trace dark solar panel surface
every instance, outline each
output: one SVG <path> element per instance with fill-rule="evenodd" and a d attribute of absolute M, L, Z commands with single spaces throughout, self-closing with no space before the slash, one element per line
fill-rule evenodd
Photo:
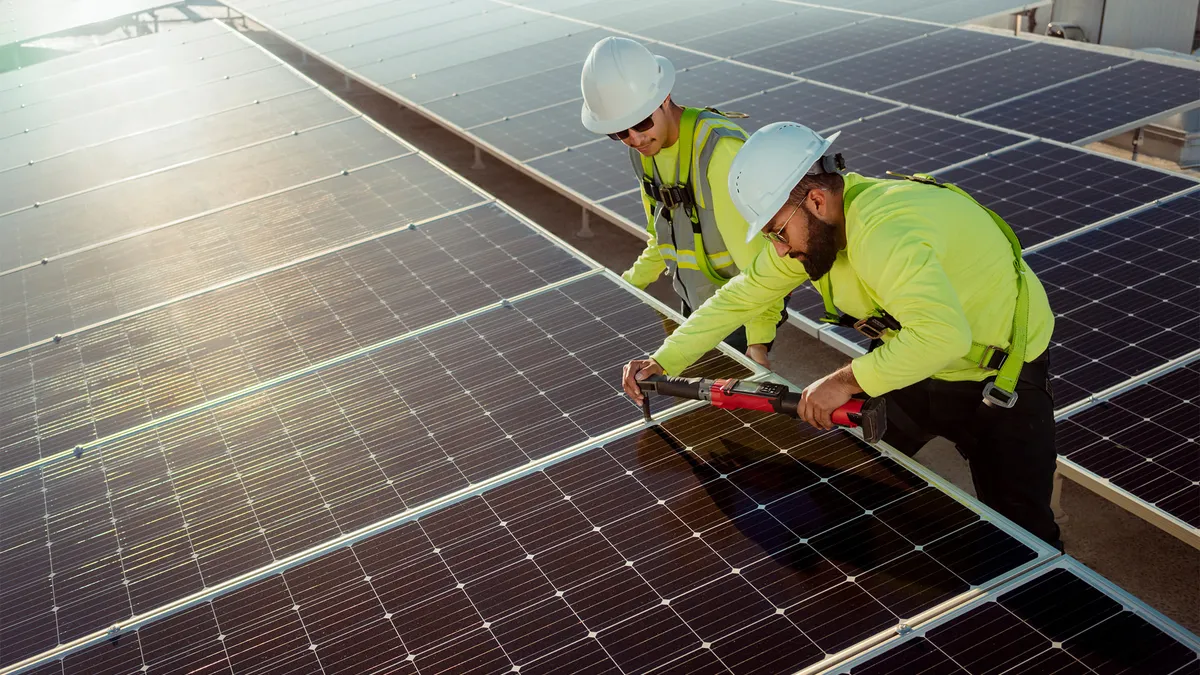
<path fill-rule="evenodd" d="M 15 599 L 3 622 L 3 663 L 10 663 L 287 556 L 639 419 L 642 413 L 617 387 L 621 365 L 663 340 L 663 317 L 604 276 L 595 276 L 426 333 L 104 445 L 78 459 L 67 459 L 24 472 L 0 485 L 5 536 L 14 545 L 2 553 L 5 570 L 19 563 L 25 574 L 4 592 Z M 745 369 L 716 353 L 695 368 L 714 376 L 743 376 Z"/>
<path fill-rule="evenodd" d="M 580 100 L 572 100 L 543 109 L 472 128 L 471 133 L 521 161 L 525 161 L 596 140 L 597 135 L 589 131 L 579 123 Z M 596 146 L 587 146 L 578 150 L 586 153 Z M 617 144 L 604 137 L 600 137 L 607 143 Z"/>
<path fill-rule="evenodd" d="M 764 21 L 775 21 L 797 16 L 796 8 L 785 3 L 769 2 L 749 2 L 740 5 L 738 12 L 729 12 L 728 7 L 715 3 L 710 3 L 706 10 L 702 9 L 689 14 L 677 14 L 675 19 L 658 25 L 637 28 L 638 35 L 654 40 L 658 40 L 678 44 L 696 41 L 703 44 L 708 36 L 721 31 L 748 26 L 755 26 Z M 703 51 L 709 51 L 698 46 Z"/>
<path fill-rule="evenodd" d="M 979 62 L 960 65 L 929 76 L 883 88 L 875 92 L 880 96 L 949 113 L 960 114 L 1015 97 L 1028 92 L 1124 63 L 1127 59 L 1106 54 L 1042 43 L 1036 43 L 1022 48 L 999 53 Z"/>
<path fill-rule="evenodd" d="M 903 108 L 841 127 L 839 136 L 830 151 L 842 153 L 848 170 L 868 176 L 886 178 L 888 170 L 904 174 L 926 173 L 1022 142 L 1024 138 L 1010 133 L 909 108 Z"/>
<path fill-rule="evenodd" d="M 1060 421 L 1056 427 L 1059 454 L 1193 527 L 1200 528 L 1200 453 L 1197 449 L 1197 440 L 1200 436 L 1200 369 L 1194 365 L 1174 370 Z"/>
<path fill-rule="evenodd" d="M 1025 249 L 1051 239 L 1195 186 L 1196 182 L 1184 177 L 1085 152 L 1041 142 L 1035 142 L 937 174 L 941 181 L 954 183 L 1003 217 L 1016 233 Z"/>
<path fill-rule="evenodd" d="M 647 218 L 641 190 L 628 194 L 620 195 L 600 203 L 621 215 L 637 226 L 644 229 L 647 227 Z"/>
<path fill-rule="evenodd" d="M 627 147 L 605 138 L 592 144 L 556 153 L 528 162 L 530 167 L 590 199 L 600 200 L 638 187 L 638 180 L 631 163 Z"/>
<path fill-rule="evenodd" d="M 444 173 L 417 155 L 408 156 L 200 217 L 179 226 L 167 227 L 0 276 L 0 349 L 1 353 L 279 265 L 483 201 L 485 197 L 458 181 L 446 180 Z"/>
<path fill-rule="evenodd" d="M 369 665 L 409 663 L 421 672 L 494 672 L 520 665 L 520 672 L 642 672 L 659 665 L 669 672 L 792 672 L 1033 559 L 1035 554 L 954 500 L 841 432 L 817 433 L 786 420 L 705 409 L 596 448 L 182 613 L 120 639 L 160 645 L 142 663 L 205 658 L 236 669 L 256 664 L 275 670 L 302 660 L 310 667 L 363 672 Z M 63 670 L 126 654 L 119 643 L 82 651 Z M 196 638 L 182 648 L 169 648 L 162 637 L 185 630 Z"/>
<path fill-rule="evenodd" d="M 944 69 L 949 65 L 977 59 L 1025 45 L 1026 42 L 1013 38 L 958 29 L 947 29 L 912 41 L 894 45 L 833 64 L 800 71 L 803 77 L 859 91 L 869 92 L 892 84 Z"/>
<path fill-rule="evenodd" d="M 1200 295 L 1197 284 L 1200 277 L 1200 244 L 1194 218 L 1200 207 L 1200 196 L 1191 194 L 1085 233 L 1026 256 L 1026 260 L 1045 287 L 1056 318 L 1050 356 L 1056 406 L 1060 408 L 1200 349 L 1196 328 L 1200 327 Z"/>
<path fill-rule="evenodd" d="M 847 672 L 853 675 L 876 675 L 910 673 L 972 675 L 987 673 L 1054 673 L 1058 674 L 1123 673 L 1160 673 L 1164 675 L 1185 675 L 1198 671 L 1200 654 L 1128 608 L 1070 569 L 1076 565 L 1073 561 L 1032 578 L 999 596 L 995 602 L 977 602 L 973 607 L 885 651 L 881 655 Z"/>
<path fill-rule="evenodd" d="M 1175 67 L 1148 61 L 1135 61 L 1129 65 L 1104 71 L 1089 77 L 968 115 L 974 119 L 1065 142 L 1074 142 L 1160 115 L 1165 111 L 1191 104 L 1200 106 L 1200 70 Z"/>
<path fill-rule="evenodd" d="M 757 22 L 746 26 L 732 27 L 717 21 L 719 31 L 700 37 L 681 41 L 668 37 L 663 39 L 686 47 L 700 50 L 715 56 L 728 57 L 761 48 L 765 45 L 774 45 L 850 24 L 862 19 L 860 15 L 808 7 L 797 7 L 790 13 Z"/>
<path fill-rule="evenodd" d="M 784 73 L 792 73 L 813 68 L 840 59 L 856 55 L 866 51 L 920 36 L 939 29 L 934 26 L 885 18 L 869 18 L 856 23 L 823 33 L 769 46 L 737 56 L 737 60 Z"/>
<path fill-rule="evenodd" d="M 8 391 L 7 417 L 28 417 L 27 431 L 0 452 L 0 470 L 6 470 L 254 385 L 586 271 L 585 264 L 495 206 L 483 206 L 311 260 L 162 307 L 0 360 Z M 25 304 L 37 320 L 36 305 Z"/>
<path fill-rule="evenodd" d="M 411 152 L 407 147 L 382 138 L 376 128 L 361 119 L 352 119 L 191 163 L 177 168 L 124 181 L 35 207 L 31 203 L 23 210 L 0 217 L 0 225 L 6 232 L 6 244 L 0 251 L 0 268 L 6 269 L 138 231 L 223 206 Z"/>
<path fill-rule="evenodd" d="M 784 85 L 793 82 L 790 78 L 726 61 L 722 61 L 690 68 L 685 72 L 677 74 L 677 79 L 672 92 L 672 99 L 681 105 L 698 106 L 716 105 L 724 102 Z"/>
<path fill-rule="evenodd" d="M 719 109 L 746 113 L 750 118 L 732 120 L 750 134 L 769 123 L 786 120 L 796 121 L 819 131 L 850 122 L 869 115 L 892 109 L 897 106 L 879 100 L 806 82 L 798 82 L 729 102 Z"/>

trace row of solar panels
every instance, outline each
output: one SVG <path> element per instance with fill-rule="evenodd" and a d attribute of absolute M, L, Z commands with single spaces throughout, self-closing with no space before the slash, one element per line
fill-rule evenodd
<path fill-rule="evenodd" d="M 669 326 L 662 311 L 501 205 L 358 117 L 312 120 L 316 99 L 295 98 L 253 116 L 225 118 L 245 144 L 230 148 L 213 129 L 210 118 L 262 110 L 263 104 L 216 96 L 234 110 L 156 118 L 140 131 L 121 126 L 133 110 L 158 116 L 163 98 L 130 96 L 118 117 L 103 107 L 40 118 L 49 137 L 88 126 L 91 143 L 61 152 L 56 171 L 31 182 L 39 162 L 0 171 L 0 183 L 46 186 L 45 202 L 0 216 L 6 240 L 31 242 L 1 274 L 5 315 L 25 316 L 3 357 L 4 465 L 0 485 L 0 669 L 33 658 L 38 673 L 170 672 L 184 667 L 365 672 L 374 665 L 395 670 L 563 672 L 568 667 L 699 671 L 715 662 L 737 673 L 828 664 L 866 639 L 893 635 L 897 625 L 1030 570 L 1055 554 L 903 458 L 889 458 L 839 432 L 819 434 L 774 418 L 654 406 L 672 420 L 643 429 L 639 412 L 614 386 L 621 363 L 656 346 Z M 1106 641 L 1089 659 L 1141 658 L 1172 670 L 1195 662 L 1191 636 L 1126 598 L 1118 616 L 1161 640 L 1148 652 L 1138 643 Z M 213 23 L 180 33 L 194 59 L 230 52 L 237 38 Z M 751 373 L 730 357 L 712 354 L 696 370 L 712 377 Z M 62 227 L 53 257 L 40 264 L 35 243 L 42 227 Z M 136 59 L 162 64 L 179 42 L 161 35 Z M 317 126 L 280 135 L 280 119 L 295 115 Z M 208 154 L 194 154 L 191 124 L 214 140 Z M 91 185 L 54 182 L 94 166 Z M 213 93 L 246 78 L 214 74 Z M 303 94 L 312 84 L 277 66 Z M 340 127 L 340 135 L 310 140 L 321 129 Z M 231 72 L 256 72 L 232 61 Z"/>
<path fill-rule="evenodd" d="M 1196 241 L 1185 228 L 1195 209 L 1196 180 L 1065 146 L 1053 140 L 1085 142 L 1182 107 L 1200 105 L 1200 71 L 1064 45 L 779 2 L 752 2 L 733 12 L 719 3 L 683 6 L 664 0 L 651 13 L 632 3 L 533 2 L 515 6 L 465 0 L 444 5 L 342 4 L 335 22 L 326 21 L 331 9 L 296 0 L 235 6 L 318 57 L 429 113 L 584 201 L 605 207 L 636 229 L 647 218 L 622 145 L 595 139 L 578 123 L 580 63 L 595 40 L 621 30 L 649 40 L 671 40 L 651 45 L 679 68 L 675 98 L 749 113 L 748 132 L 777 119 L 798 119 L 822 131 L 842 130 L 838 145 L 853 170 L 877 176 L 888 170 L 932 172 L 971 191 L 1012 224 L 1048 286 L 1059 318 L 1052 353 L 1056 402 L 1063 411 L 1134 378 L 1197 356 L 1200 346 L 1192 327 L 1200 313 L 1196 290 Z M 824 308 L 814 289 L 806 286 L 791 301 L 798 322 L 851 354 L 862 353 L 866 341 L 852 331 L 818 323 Z M 1166 503 L 1174 533 L 1198 540 L 1194 484 L 1148 503 Z M 1120 243 L 1098 233 L 1057 243 L 1125 215 L 1129 217 L 1102 230 L 1122 233 Z M 465 37 L 469 48 L 432 56 L 450 36 Z M 1144 222 L 1166 217 L 1170 226 L 1135 232 Z"/>

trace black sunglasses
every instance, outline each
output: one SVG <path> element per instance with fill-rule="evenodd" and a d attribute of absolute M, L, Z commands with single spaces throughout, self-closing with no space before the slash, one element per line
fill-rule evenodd
<path fill-rule="evenodd" d="M 611 139 L 621 141 L 628 137 L 631 130 L 641 133 L 647 131 L 654 126 L 653 111 L 650 116 L 626 130 L 608 134 Z"/>

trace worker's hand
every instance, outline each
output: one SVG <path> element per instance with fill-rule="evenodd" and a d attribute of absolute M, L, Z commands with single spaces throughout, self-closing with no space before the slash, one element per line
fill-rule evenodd
<path fill-rule="evenodd" d="M 623 390 L 636 402 L 641 405 L 643 394 L 636 382 L 654 375 L 660 375 L 665 373 L 661 366 L 651 359 L 631 360 L 623 369 Z"/>
<path fill-rule="evenodd" d="M 811 384 L 803 390 L 797 412 L 801 418 L 815 428 L 829 430 L 836 426 L 831 419 L 834 411 L 848 402 L 857 391 L 857 387 L 846 383 L 838 373 L 833 373 Z"/>
<path fill-rule="evenodd" d="M 746 351 L 746 355 L 757 363 L 765 368 L 770 369 L 771 367 L 768 357 L 768 349 L 766 345 L 762 344 L 753 344 L 748 346 Z"/>

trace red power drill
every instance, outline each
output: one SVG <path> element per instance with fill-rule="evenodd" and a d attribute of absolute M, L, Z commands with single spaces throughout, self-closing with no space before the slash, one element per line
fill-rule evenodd
<path fill-rule="evenodd" d="M 802 393 L 790 391 L 785 385 L 770 382 L 758 383 L 735 379 L 682 378 L 659 375 L 653 375 L 637 383 L 643 393 L 643 412 L 645 421 L 651 422 L 648 394 L 653 393 L 687 399 L 708 401 L 714 406 L 725 409 L 745 409 L 784 414 L 796 417 Z M 870 443 L 879 443 L 886 429 L 886 404 L 882 398 L 853 399 L 833 412 L 832 421 L 837 425 L 850 428 L 861 427 L 864 439 Z"/>

